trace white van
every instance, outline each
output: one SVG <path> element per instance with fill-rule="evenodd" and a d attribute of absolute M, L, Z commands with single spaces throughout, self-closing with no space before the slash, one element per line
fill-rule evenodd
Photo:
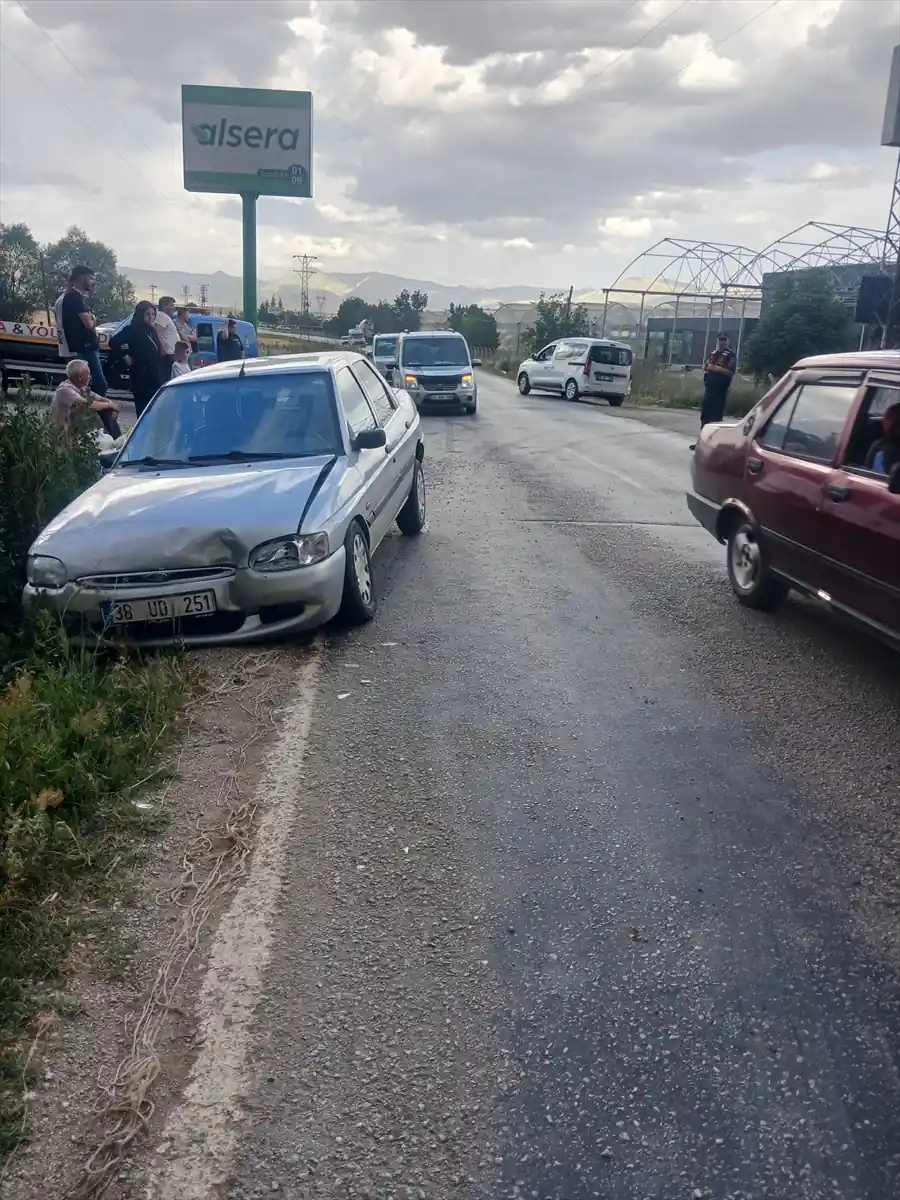
<path fill-rule="evenodd" d="M 517 374 L 517 382 L 520 393 L 526 396 L 532 389 L 557 391 L 573 402 L 583 395 L 606 398 L 611 406 L 620 406 L 631 393 L 633 353 L 630 345 L 606 339 L 584 338 L 567 338 L 551 343 L 519 366 Z"/>

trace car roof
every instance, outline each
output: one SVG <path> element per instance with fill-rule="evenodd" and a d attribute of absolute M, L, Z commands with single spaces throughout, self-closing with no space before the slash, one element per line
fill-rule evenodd
<path fill-rule="evenodd" d="M 276 374 L 308 373 L 312 371 L 334 368 L 343 365 L 366 361 L 365 356 L 351 351 L 336 351 L 315 352 L 236 360 L 213 364 L 201 369 L 204 379 L 217 378 L 255 377 Z M 189 382 L 200 372 L 195 371 L 178 377 L 170 382 L 180 385 Z"/>
<path fill-rule="evenodd" d="M 401 335 L 404 339 L 411 339 L 428 338 L 437 336 L 448 337 L 453 337 L 465 340 L 462 334 L 453 330 L 421 330 L 406 332 Z"/>
<path fill-rule="evenodd" d="M 797 362 L 794 369 L 824 367 L 828 368 L 864 370 L 875 370 L 879 369 L 900 370 L 900 350 L 870 350 L 813 356 L 802 359 Z"/>

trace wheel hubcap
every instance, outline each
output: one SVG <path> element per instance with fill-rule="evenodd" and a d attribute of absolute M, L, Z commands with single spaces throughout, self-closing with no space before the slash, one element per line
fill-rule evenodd
<path fill-rule="evenodd" d="M 426 510 L 426 499 L 424 479 L 424 475 L 421 469 L 416 473 L 416 489 L 417 501 L 419 509 L 420 519 L 424 522 Z"/>
<path fill-rule="evenodd" d="M 372 591 L 371 586 L 371 575 L 368 554 L 364 539 L 361 533 L 356 533 L 353 544 L 353 552 L 354 568 L 359 592 L 363 603 L 367 605 L 370 603 Z"/>
<path fill-rule="evenodd" d="M 758 545 L 746 532 L 742 531 L 735 535 L 732 545 L 732 568 L 734 577 L 740 589 L 744 591 L 751 591 L 758 578 L 760 567 L 760 553 Z"/>
<path fill-rule="evenodd" d="M 575 398 L 576 390 L 575 385 L 570 382 L 566 387 L 566 394 L 567 398 L 571 400 Z"/>
<path fill-rule="evenodd" d="M 524 393 L 528 385 L 527 377 L 523 375 L 519 380 L 519 388 L 520 392 Z"/>

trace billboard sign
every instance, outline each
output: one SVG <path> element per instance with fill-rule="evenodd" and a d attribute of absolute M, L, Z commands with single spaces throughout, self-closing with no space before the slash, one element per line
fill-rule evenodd
<path fill-rule="evenodd" d="M 185 189 L 189 191 L 310 198 L 312 194 L 312 95 L 308 92 L 186 85 L 182 85 L 182 122 Z"/>

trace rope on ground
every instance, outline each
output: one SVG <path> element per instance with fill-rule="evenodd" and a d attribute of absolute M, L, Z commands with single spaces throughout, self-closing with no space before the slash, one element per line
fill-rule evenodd
<path fill-rule="evenodd" d="M 252 732 L 237 748 L 232 765 L 220 784 L 217 802 L 228 814 L 219 829 L 200 829 L 182 854 L 180 880 L 169 898 L 181 911 L 160 965 L 133 1030 L 130 1051 L 108 1080 L 97 1079 L 101 1094 L 94 1112 L 105 1134 L 83 1166 L 77 1180 L 65 1194 L 65 1200 L 96 1200 L 104 1195 L 133 1145 L 147 1135 L 156 1106 L 151 1093 L 163 1070 L 157 1047 L 169 1014 L 179 1011 L 180 989 L 186 973 L 201 947 L 202 934 L 226 897 L 244 877 L 253 845 L 253 831 L 258 804 L 241 800 L 239 780 L 251 747 L 267 734 L 274 723 L 268 699 L 272 685 L 268 683 L 256 694 L 252 708 L 241 702 L 238 695 L 250 688 L 271 660 L 272 652 L 243 658 L 237 668 L 229 670 L 231 680 L 206 693 L 207 700 L 225 696 L 249 715 L 253 723 Z M 236 673 L 245 678 L 237 689 L 232 681 Z M 162 795 L 164 800 L 172 785 L 170 781 Z"/>

